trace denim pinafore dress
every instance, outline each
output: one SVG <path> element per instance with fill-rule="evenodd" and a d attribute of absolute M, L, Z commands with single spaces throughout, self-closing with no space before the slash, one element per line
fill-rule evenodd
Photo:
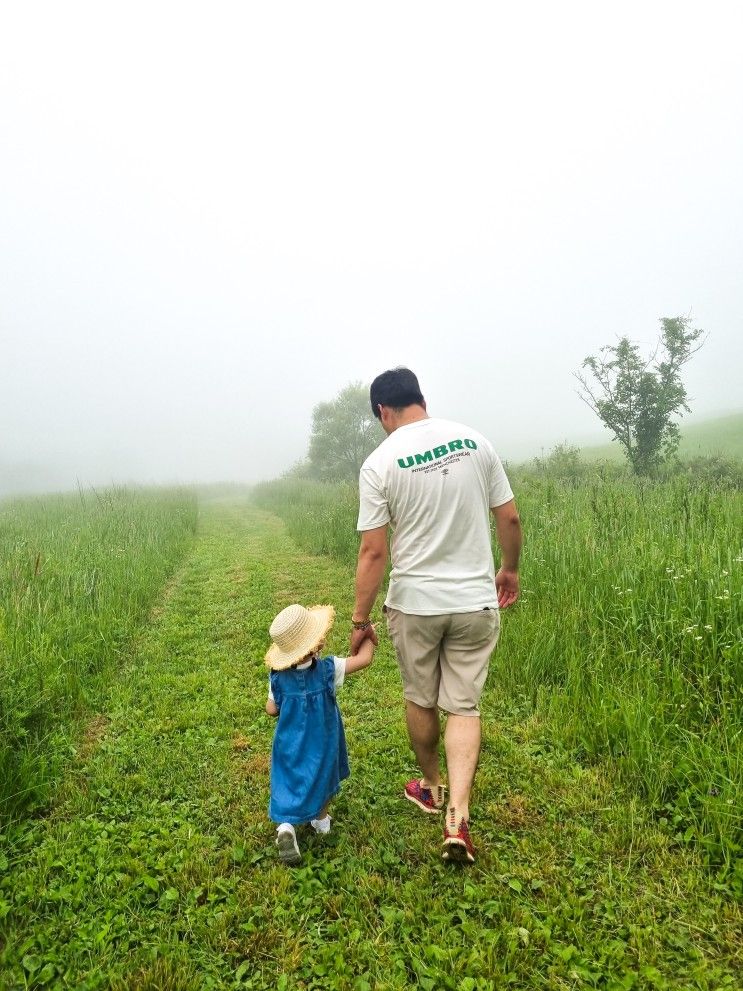
<path fill-rule="evenodd" d="M 270 673 L 271 690 L 279 713 L 272 746 L 269 815 L 272 821 L 299 824 L 317 818 L 324 805 L 339 789 L 341 781 L 350 775 L 344 730 L 335 692 L 335 664 L 332 656 L 317 659 L 316 663 L 304 670 L 290 669 Z"/>

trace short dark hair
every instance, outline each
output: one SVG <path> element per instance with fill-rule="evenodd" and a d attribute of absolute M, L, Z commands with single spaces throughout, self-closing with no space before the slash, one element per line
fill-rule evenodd
<path fill-rule="evenodd" d="M 370 399 L 372 411 L 376 418 L 380 418 L 379 405 L 388 406 L 398 411 L 412 405 L 423 405 L 425 401 L 420 389 L 417 377 L 410 369 L 401 366 L 381 373 L 373 381 L 370 388 Z"/>

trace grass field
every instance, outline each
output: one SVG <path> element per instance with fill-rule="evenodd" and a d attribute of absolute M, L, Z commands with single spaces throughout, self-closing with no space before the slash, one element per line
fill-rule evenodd
<path fill-rule="evenodd" d="M 277 610 L 294 601 L 334 603 L 339 611 L 328 649 L 346 651 L 356 548 L 353 490 L 279 483 L 255 493 L 271 513 L 233 492 L 202 504 L 196 541 L 187 536 L 152 581 L 104 678 L 74 706 L 79 717 L 65 732 L 65 775 L 41 813 L 7 824 L 0 840 L 0 987 L 130 991 L 196 991 L 206 988 L 473 991 L 498 991 L 502 988 L 709 991 L 741 987 L 743 932 L 736 864 L 740 805 L 739 644 L 730 639 L 740 625 L 739 494 L 670 486 L 623 489 L 616 482 L 587 489 L 538 477 L 515 479 L 527 535 L 523 602 L 503 615 L 503 632 L 483 702 L 484 745 L 471 811 L 478 862 L 464 870 L 440 860 L 440 825 L 402 799 L 402 784 L 417 772 L 404 731 L 399 681 L 391 646 L 383 631 L 373 667 L 350 680 L 340 695 L 353 774 L 332 806 L 333 830 L 325 839 L 302 832 L 303 864 L 292 870 L 279 864 L 267 815 L 269 756 L 274 723 L 265 714 L 267 629 Z M 73 503 L 52 502 L 55 533 L 69 514 L 92 544 L 96 518 L 78 517 Z M 170 510 L 190 532 L 193 510 L 179 501 Z M 126 575 L 142 560 L 132 552 Z M 150 590 L 162 588 L 153 609 Z"/>
<path fill-rule="evenodd" d="M 44 803 L 48 788 L 70 753 L 74 720 L 98 694 L 101 677 L 108 678 L 128 639 L 146 618 L 154 599 L 193 538 L 197 507 L 192 493 L 164 491 L 137 491 L 124 489 L 0 502 L 0 659 L 3 675 L 0 685 L 0 822 Z"/>
<path fill-rule="evenodd" d="M 339 654 L 346 650 L 354 564 L 303 551 L 276 517 L 232 498 L 202 506 L 198 539 L 81 732 L 69 772 L 47 813 L 5 830 L 0 881 L 0 986 L 10 990 L 37 987 L 147 991 L 196 991 L 204 988 L 387 991 L 417 987 L 432 991 L 497 991 L 502 988 L 710 991 L 740 987 L 742 915 L 726 884 L 705 866 L 702 849 L 684 842 L 605 761 L 583 762 L 555 734 L 547 713 L 512 691 L 510 665 L 502 657 L 485 691 L 483 753 L 472 809 L 478 861 L 471 869 L 452 868 L 440 860 L 440 825 L 402 799 L 402 783 L 416 772 L 405 737 L 399 683 L 390 643 L 384 635 L 373 666 L 344 685 L 341 697 L 353 775 L 332 807 L 335 827 L 326 839 L 302 833 L 303 863 L 291 871 L 278 863 L 267 814 L 269 749 L 274 724 L 265 714 L 267 628 L 276 612 L 291 601 L 332 601 L 340 611 L 328 647 Z M 524 615 L 504 614 L 504 654 L 523 642 L 518 630 Z M 527 513 L 533 552 L 537 543 L 537 518 Z"/>

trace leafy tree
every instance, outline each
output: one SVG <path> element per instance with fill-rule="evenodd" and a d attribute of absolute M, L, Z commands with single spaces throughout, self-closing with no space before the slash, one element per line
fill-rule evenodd
<path fill-rule="evenodd" d="M 335 400 L 318 404 L 313 411 L 312 430 L 308 454 L 312 474 L 318 479 L 356 481 L 361 465 L 370 452 L 378 445 L 382 438 L 377 422 L 371 411 L 368 388 L 357 382 L 350 384 L 340 392 Z"/>
<path fill-rule="evenodd" d="M 641 357 L 638 346 L 624 336 L 616 346 L 606 346 L 600 350 L 598 357 L 588 356 L 582 366 L 590 371 L 590 379 L 584 374 L 575 374 L 581 386 L 580 396 L 612 432 L 621 445 L 634 472 L 639 475 L 651 473 L 665 459 L 672 457 L 679 444 L 679 427 L 671 418 L 682 410 L 689 411 L 685 389 L 681 381 L 680 370 L 701 347 L 703 331 L 692 327 L 689 317 L 661 318 L 662 334 L 654 352 L 646 361 Z"/>

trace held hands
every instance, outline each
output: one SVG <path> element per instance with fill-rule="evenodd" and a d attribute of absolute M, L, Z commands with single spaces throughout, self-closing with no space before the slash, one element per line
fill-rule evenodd
<path fill-rule="evenodd" d="M 495 576 L 495 583 L 499 606 L 502 609 L 510 606 L 516 602 L 519 596 L 520 588 L 518 572 L 514 570 L 508 570 L 502 567 Z"/>
<path fill-rule="evenodd" d="M 370 639 L 374 647 L 378 646 L 378 639 L 374 625 L 370 623 L 367 627 L 360 629 L 354 628 L 351 633 L 350 644 L 350 652 L 351 656 L 356 655 L 364 641 Z"/>

